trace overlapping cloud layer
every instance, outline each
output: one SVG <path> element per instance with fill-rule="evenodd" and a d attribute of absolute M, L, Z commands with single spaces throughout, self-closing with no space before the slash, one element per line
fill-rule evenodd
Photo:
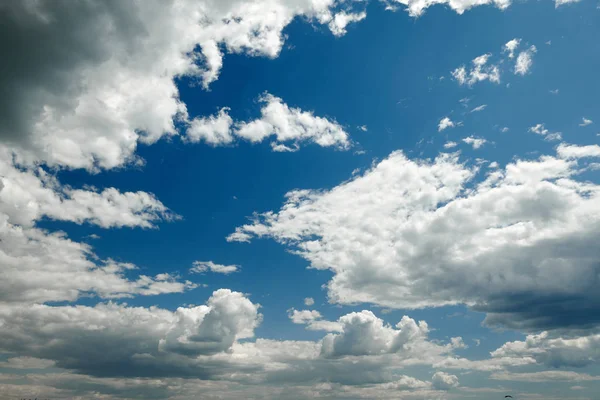
<path fill-rule="evenodd" d="M 255 237 L 270 237 L 291 247 L 310 262 L 313 268 L 332 270 L 335 275 L 328 284 L 330 300 L 337 303 L 373 303 L 388 307 L 416 308 L 454 304 L 466 304 L 488 313 L 487 322 L 524 330 L 595 328 L 600 322 L 591 311 L 600 305 L 600 296 L 597 290 L 598 256 L 593 243 L 600 232 L 599 186 L 576 178 L 586 167 L 583 156 L 595 156 L 596 146 L 560 145 L 557 150 L 558 156 L 543 156 L 534 160 L 517 160 L 500 169 L 486 172 L 462 163 L 456 154 L 442 154 L 432 161 L 408 159 L 402 152 L 397 151 L 365 173 L 330 190 L 299 190 L 288 193 L 286 202 L 280 211 L 260 214 L 253 223 L 239 227 L 228 239 L 234 241 L 247 241 Z"/>

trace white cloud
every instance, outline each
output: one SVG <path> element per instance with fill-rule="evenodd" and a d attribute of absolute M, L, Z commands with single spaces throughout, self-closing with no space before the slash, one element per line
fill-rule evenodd
<path fill-rule="evenodd" d="M 562 140 L 562 136 L 561 132 L 551 132 L 547 129 L 545 128 L 544 124 L 536 124 L 528 129 L 528 131 L 539 135 L 544 136 L 544 140 L 547 141 L 557 141 Z"/>
<path fill-rule="evenodd" d="M 510 0 L 481 0 L 477 1 L 467 0 L 456 0 L 452 1 L 448 0 L 382 0 L 387 4 L 389 9 L 395 9 L 398 5 L 402 5 L 406 7 L 406 10 L 411 16 L 416 17 L 423 15 L 426 9 L 431 6 L 439 4 L 447 5 L 458 14 L 462 14 L 473 7 L 483 5 L 493 5 L 502 10 L 503 10 L 510 6 L 511 2 Z"/>
<path fill-rule="evenodd" d="M 476 112 L 482 111 L 486 109 L 487 105 L 483 104 L 484 105 L 481 105 L 472 109 L 471 112 L 471 113 Z"/>
<path fill-rule="evenodd" d="M 457 82 L 461 85 L 468 85 L 470 86 L 478 82 L 488 80 L 495 83 L 500 83 L 500 68 L 496 65 L 488 65 L 488 61 L 491 56 L 492 55 L 488 53 L 475 58 L 472 61 L 473 66 L 469 69 L 465 66 L 460 67 L 451 72 L 452 75 Z"/>
<path fill-rule="evenodd" d="M 363 125 L 358 127 L 361 131 L 366 132 L 368 131 L 368 129 L 366 125 Z"/>
<path fill-rule="evenodd" d="M 174 312 L 154 307 L 144 308 L 113 304 L 99 304 L 93 307 L 83 306 L 50 306 L 40 305 L 18 306 L 0 305 L 0 330 L 4 339 L 0 345 L 2 350 L 11 352 L 17 349 L 22 356 L 53 360 L 58 367 L 99 376 L 122 376 L 126 368 L 132 368 L 136 376 L 154 376 L 167 375 L 167 370 L 177 374 L 188 374 L 194 371 L 199 376 L 208 376 L 198 355 L 208 356 L 229 351 L 237 340 L 251 337 L 262 316 L 257 311 L 259 306 L 252 303 L 240 293 L 221 289 L 214 292 L 205 305 L 186 308 L 180 307 Z M 121 365 L 123 369 L 115 370 L 114 365 Z"/>
<path fill-rule="evenodd" d="M 440 132 L 448 128 L 452 128 L 455 127 L 455 123 L 448 117 L 445 117 L 441 119 L 438 125 L 438 132 Z"/>
<path fill-rule="evenodd" d="M 456 147 L 458 145 L 457 143 L 452 141 L 449 141 L 445 143 L 444 146 L 445 149 L 448 149 Z"/>
<path fill-rule="evenodd" d="M 600 376 L 593 376 L 588 374 L 569 371 L 560 371 L 545 371 L 526 373 L 495 372 L 490 375 L 490 379 L 498 380 L 511 381 L 538 382 L 576 381 L 595 381 L 600 380 Z"/>
<path fill-rule="evenodd" d="M 427 324 L 423 321 L 417 322 L 406 316 L 396 325 L 396 329 L 386 325 L 370 311 L 365 311 L 351 313 L 341 317 L 338 321 L 341 326 L 341 334 L 328 334 L 323 340 L 321 353 L 326 357 L 333 357 L 371 355 L 378 355 L 387 353 L 404 352 L 409 353 L 424 345 L 429 330 Z"/>
<path fill-rule="evenodd" d="M 555 89 L 548 91 L 552 94 L 557 94 L 559 93 L 559 89 Z"/>
<path fill-rule="evenodd" d="M 582 122 L 578 125 L 582 127 L 590 125 L 594 122 L 593 121 L 584 117 L 582 118 Z"/>
<path fill-rule="evenodd" d="M 260 100 L 264 105 L 261 110 L 261 118 L 248 122 L 238 123 L 235 129 L 235 135 L 251 142 L 259 142 L 274 134 L 277 142 L 290 142 L 297 143 L 305 141 L 309 141 L 325 147 L 333 146 L 344 149 L 350 146 L 348 135 L 340 125 L 325 118 L 314 116 L 312 112 L 303 111 L 297 108 L 291 108 L 283 103 L 281 99 L 269 94 L 264 94 Z"/>
<path fill-rule="evenodd" d="M 600 145 L 587 145 L 583 146 L 561 143 L 557 148 L 557 153 L 561 158 L 568 159 L 574 159 L 592 157 L 600 157 Z"/>
<path fill-rule="evenodd" d="M 349 24 L 352 23 L 361 21 L 367 17 L 366 12 L 354 13 L 348 13 L 344 11 L 340 11 L 334 15 L 332 20 L 328 23 L 328 27 L 335 36 L 341 36 L 347 33 L 346 29 Z"/>
<path fill-rule="evenodd" d="M 4 215 L 0 214 L 0 290 L 0 302 L 26 302 L 73 301 L 84 295 L 94 295 L 105 298 L 131 297 L 135 295 L 153 295 L 164 293 L 180 292 L 196 287 L 190 282 L 179 282 L 168 274 L 160 274 L 154 277 L 141 275 L 135 279 L 128 279 L 125 275 L 137 268 L 132 264 L 116 262 L 112 260 L 97 260 L 89 245 L 71 241 L 61 233 L 50 234 L 46 231 L 35 228 L 24 228 L 9 223 Z"/>
<path fill-rule="evenodd" d="M 508 42 L 504 45 L 503 52 L 507 52 L 510 59 L 514 58 L 515 51 L 520 44 L 522 39 L 518 38 L 514 38 Z"/>
<path fill-rule="evenodd" d="M 478 149 L 482 147 L 487 141 L 486 139 L 482 138 L 477 138 L 473 136 L 471 136 L 466 138 L 462 139 L 463 142 L 472 146 L 474 150 L 475 149 Z"/>
<path fill-rule="evenodd" d="M 304 299 L 304 303 L 306 306 L 310 306 L 314 305 L 315 302 L 313 298 L 309 297 L 308 297 Z"/>
<path fill-rule="evenodd" d="M 228 114 L 228 108 L 221 109 L 217 115 L 193 119 L 186 133 L 189 142 L 198 142 L 203 140 L 210 144 L 217 146 L 230 144 L 237 138 L 255 142 L 260 142 L 275 134 L 276 141 L 270 143 L 274 152 L 293 152 L 298 150 L 301 142 L 313 142 L 325 147 L 332 146 L 343 149 L 350 148 L 349 136 L 337 122 L 316 116 L 311 112 L 303 111 L 297 108 L 291 108 L 280 99 L 270 94 L 266 93 L 258 99 L 264 104 L 261 110 L 261 118 L 248 122 L 235 122 Z M 291 143 L 292 147 L 286 145 L 282 142 Z"/>
<path fill-rule="evenodd" d="M 459 385 L 458 377 L 454 375 L 451 375 L 444 372 L 438 371 L 433 375 L 432 380 L 433 387 L 439 390 L 448 390 L 455 387 Z"/>
<path fill-rule="evenodd" d="M 547 331 L 540 334 L 534 335 L 528 335 L 524 341 L 516 341 L 507 343 L 491 353 L 492 357 L 527 357 L 534 358 L 537 362 L 547 366 L 556 368 L 563 367 L 581 367 L 595 363 L 600 362 L 600 335 L 595 334 L 570 338 L 551 337 Z"/>
<path fill-rule="evenodd" d="M 555 0 L 555 7 L 557 8 L 563 5 L 575 3 L 579 2 L 581 0 Z"/>
<path fill-rule="evenodd" d="M 222 145 L 231 143 L 234 139 L 231 130 L 233 119 L 228 115 L 229 108 L 222 108 L 216 116 L 200 117 L 195 118 L 191 121 L 190 125 L 186 131 L 186 138 L 191 142 L 198 142 L 203 140 L 212 145 Z"/>
<path fill-rule="evenodd" d="M 151 144 L 163 137 L 177 135 L 175 121 L 187 119 L 187 107 L 180 100 L 174 79 L 184 76 L 200 79 L 205 88 L 218 78 L 223 62 L 223 52 L 243 53 L 253 56 L 277 57 L 284 43 L 283 29 L 297 16 L 329 26 L 335 35 L 343 35 L 348 24 L 363 19 L 365 14 L 339 10 L 337 0 L 312 1 L 276 0 L 259 2 L 235 0 L 206 0 L 194 2 L 178 0 L 170 2 L 148 1 L 142 6 L 137 3 L 116 3 L 98 7 L 91 3 L 61 4 L 15 2 L 10 5 L 10 12 L 2 13 L 2 25 L 12 27 L 8 51 L 13 55 L 5 61 L 5 69 L 0 84 L 5 100 L 0 108 L 0 134 L 18 154 L 21 161 L 31 164 L 40 161 L 56 166 L 94 170 L 117 167 L 135 161 L 135 150 L 139 142 Z M 209 131 L 200 117 L 192 127 L 192 137 L 201 137 L 208 141 L 224 141 L 228 137 L 206 136 Z M 40 52 L 34 63 L 30 58 L 31 51 Z"/>
<path fill-rule="evenodd" d="M 520 75 L 524 75 L 528 73 L 531 68 L 533 64 L 533 54 L 537 51 L 536 47 L 532 45 L 529 49 L 524 51 L 520 52 L 517 58 L 514 69 L 514 73 Z"/>
<path fill-rule="evenodd" d="M 240 265 L 225 265 L 217 264 L 212 261 L 194 261 L 192 267 L 189 271 L 192 273 L 204 273 L 209 271 L 214 273 L 218 273 L 227 275 L 239 271 Z"/>
<path fill-rule="evenodd" d="M 296 324 L 302 324 L 307 325 L 306 329 L 318 331 L 334 332 L 338 332 L 342 331 L 342 327 L 340 323 L 332 321 L 323 320 L 321 315 L 318 311 L 314 310 L 300 310 L 291 309 L 288 315 L 292 322 Z"/>
<path fill-rule="evenodd" d="M 285 203 L 279 211 L 255 215 L 253 222 L 238 228 L 227 240 L 249 241 L 254 237 L 272 237 L 308 260 L 313 268 L 330 270 L 334 275 L 327 285 L 330 302 L 345 304 L 366 302 L 392 308 L 416 308 L 454 304 L 465 304 L 487 313 L 486 324 L 503 325 L 516 329 L 587 329 L 600 323 L 592 311 L 600 302 L 600 297 L 589 277 L 595 274 L 598 259 L 591 250 L 593 238 L 598 237 L 598 185 L 575 180 L 585 159 L 562 159 L 546 155 L 534 160 L 517 160 L 488 173 L 483 182 L 472 182 L 479 168 L 461 164 L 457 154 L 441 154 L 434 161 L 410 160 L 400 152 L 395 152 L 369 170 L 329 190 L 296 190 L 287 194 Z M 546 307 L 549 298 L 554 299 L 553 307 Z"/>

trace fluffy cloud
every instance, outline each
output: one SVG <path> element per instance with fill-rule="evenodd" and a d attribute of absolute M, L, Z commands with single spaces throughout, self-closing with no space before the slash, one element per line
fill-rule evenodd
<path fill-rule="evenodd" d="M 498 83 L 500 82 L 500 68 L 496 65 L 488 65 L 489 58 L 492 57 L 490 53 L 479 56 L 472 60 L 472 66 L 470 69 L 463 65 L 451 72 L 452 75 L 457 82 L 461 85 L 466 85 L 470 86 L 478 82 L 487 80 L 491 82 Z"/>
<path fill-rule="evenodd" d="M 511 0 L 481 0 L 477 1 L 467 0 L 383 0 L 387 5 L 389 9 L 394 9 L 401 5 L 405 6 L 407 11 L 411 16 L 416 17 L 423 15 L 426 9 L 431 6 L 439 4 L 446 5 L 459 14 L 462 14 L 473 7 L 483 5 L 493 5 L 502 10 L 506 9 L 511 4 Z"/>
<path fill-rule="evenodd" d="M 600 145 L 587 145 L 583 146 L 561 143 L 557 148 L 557 153 L 561 158 L 570 159 L 575 159 L 593 157 L 600 157 Z"/>
<path fill-rule="evenodd" d="M 528 73 L 531 68 L 533 64 L 533 54 L 537 51 L 536 47 L 532 45 L 529 49 L 521 52 L 517 57 L 514 69 L 514 73 L 518 75 L 524 75 Z"/>
<path fill-rule="evenodd" d="M 448 128 L 451 128 L 455 126 L 455 123 L 448 117 L 443 117 L 445 118 L 441 119 L 438 125 L 438 132 L 440 132 Z"/>
<path fill-rule="evenodd" d="M 443 372 L 436 372 L 432 378 L 432 383 L 434 388 L 441 390 L 448 390 L 452 388 L 457 387 L 459 383 L 457 376 L 448 374 Z"/>
<path fill-rule="evenodd" d="M 136 295 L 154 295 L 164 293 L 180 292 L 196 287 L 190 282 L 179 282 L 168 274 L 160 274 L 154 277 L 142 275 L 132 281 L 125 276 L 126 272 L 136 269 L 134 265 L 110 260 L 98 261 L 87 244 L 73 242 L 60 233 L 51 234 L 43 230 L 35 228 L 25 228 L 8 223 L 6 216 L 0 215 L 0 297 L 0 302 L 28 302 L 73 301 L 84 295 L 94 295 L 106 298 L 129 297 Z"/>
<path fill-rule="evenodd" d="M 428 325 L 423 321 L 417 322 L 406 316 L 396 325 L 396 329 L 386 325 L 370 311 L 363 311 L 348 314 L 338 319 L 343 331 L 339 334 L 329 334 L 323 339 L 322 354 L 326 357 L 377 355 L 402 351 L 407 353 L 416 350 L 419 346 L 424 344 L 428 333 Z"/>
<path fill-rule="evenodd" d="M 56 366 L 98 376 L 122 376 L 185 375 L 194 373 L 207 376 L 208 372 L 197 358 L 200 354 L 208 356 L 229 350 L 238 339 L 253 337 L 254 329 L 260 321 L 259 307 L 239 293 L 221 289 L 214 292 L 205 305 L 188 308 L 179 308 L 173 312 L 154 307 L 146 308 L 112 304 L 99 304 L 93 307 L 81 306 L 48 306 L 44 305 L 14 306 L 0 305 L 0 328 L 3 339 L 0 349 L 10 352 L 18 351 L 22 356 L 41 358 L 56 361 Z"/>
<path fill-rule="evenodd" d="M 135 160 L 137 142 L 154 143 L 162 137 L 177 134 L 174 121 L 187 119 L 187 107 L 179 100 L 174 78 L 184 76 L 197 77 L 205 87 L 218 78 L 224 51 L 255 56 L 277 57 L 284 43 L 283 29 L 296 17 L 302 17 L 329 26 L 336 35 L 344 34 L 347 24 L 364 19 L 364 12 L 354 13 L 340 8 L 337 0 L 314 1 L 278 0 L 269 1 L 217 0 L 190 1 L 172 0 L 128 3 L 112 2 L 99 5 L 91 2 L 82 2 L 74 5 L 67 1 L 45 2 L 12 2 L 2 6 L 2 37 L 11 37 L 4 44 L 4 53 L 12 55 L 6 59 L 0 89 L 4 101 L 0 110 L 0 136 L 18 152 L 21 162 L 32 163 L 40 159 L 50 165 L 93 170 L 116 167 Z M 200 136 L 207 129 L 199 119 L 191 131 Z M 205 140 L 224 140 L 212 137 Z"/>
<path fill-rule="evenodd" d="M 225 275 L 233 273 L 239 271 L 239 265 L 225 265 L 217 264 L 211 261 L 194 261 L 191 269 L 190 270 L 191 273 L 204 273 L 208 271 L 215 273 L 225 274 Z"/>
<path fill-rule="evenodd" d="M 450 149 L 456 147 L 458 145 L 457 143 L 452 141 L 449 141 L 445 143 L 444 146 L 445 149 Z"/>
<path fill-rule="evenodd" d="M 478 138 L 471 136 L 466 138 L 462 139 L 463 142 L 472 146 L 474 150 L 481 148 L 487 141 L 486 139 L 482 138 Z"/>
<path fill-rule="evenodd" d="M 539 363 L 552 367 L 581 367 L 595 363 L 600 362 L 600 335 L 596 334 L 571 338 L 552 337 L 547 331 L 540 334 L 534 335 L 528 335 L 524 341 L 520 341 L 508 342 L 498 349 L 491 353 L 493 357 L 528 357 L 533 358 Z"/>
<path fill-rule="evenodd" d="M 520 38 L 516 38 L 511 40 L 504 45 L 503 51 L 507 53 L 509 58 L 514 58 L 515 51 L 521 43 L 521 39 Z"/>
<path fill-rule="evenodd" d="M 279 98 L 267 93 L 261 96 L 259 100 L 264 104 L 261 110 L 261 118 L 248 122 L 234 123 L 226 108 L 220 110 L 218 114 L 214 116 L 196 118 L 192 120 L 186 134 L 187 140 L 193 142 L 198 142 L 203 140 L 212 145 L 224 145 L 232 143 L 235 138 L 247 140 L 254 143 L 261 142 L 271 136 L 275 135 L 275 141 L 271 143 L 274 151 L 296 151 L 300 142 L 313 142 L 324 147 L 333 146 L 344 149 L 350 146 L 349 136 L 337 122 L 316 116 L 311 112 L 303 111 L 297 108 L 291 108 Z M 283 142 L 292 143 L 292 148 L 285 146 Z"/>
<path fill-rule="evenodd" d="M 322 319 L 322 315 L 316 310 L 300 310 L 291 309 L 289 314 L 289 318 L 296 324 L 302 324 L 306 325 L 306 329 L 310 330 L 332 332 L 338 332 L 342 331 L 342 327 L 340 323 L 332 321 L 329 321 Z"/>
<path fill-rule="evenodd" d="M 306 306 L 310 306 L 314 305 L 315 302 L 313 298 L 309 297 L 308 297 L 304 299 L 304 303 Z"/>
<path fill-rule="evenodd" d="M 595 381 L 600 380 L 600 376 L 593 376 L 588 374 L 569 371 L 543 371 L 539 372 L 525 373 L 497 372 L 491 374 L 489 379 L 511 381 L 538 382 L 574 381 Z"/>
<path fill-rule="evenodd" d="M 236 135 L 252 142 L 259 142 L 274 134 L 277 142 L 285 142 L 290 141 L 294 142 L 311 141 L 323 147 L 334 146 L 341 148 L 347 148 L 350 144 L 348 135 L 339 124 L 296 108 L 291 108 L 283 103 L 281 99 L 266 93 L 260 100 L 265 104 L 261 110 L 261 118 L 245 123 L 240 123 L 236 129 Z"/>
<path fill-rule="evenodd" d="M 600 305 L 600 298 L 594 283 L 598 268 L 598 259 L 593 241 L 600 231 L 599 186 L 589 182 L 580 182 L 575 179 L 585 159 L 564 159 L 548 156 L 533 160 L 518 160 L 492 171 L 479 183 L 473 181 L 479 170 L 461 163 L 456 154 L 440 154 L 434 161 L 410 160 L 400 152 L 395 152 L 371 169 L 329 190 L 297 190 L 286 194 L 287 201 L 280 211 L 257 214 L 253 222 L 238 228 L 227 239 L 237 241 L 248 241 L 255 237 L 270 237 L 291 247 L 295 252 L 308 260 L 313 268 L 330 270 L 335 274 L 327 285 L 330 302 L 345 304 L 365 302 L 393 308 L 415 308 L 463 303 L 487 313 L 486 322 L 524 330 L 561 329 L 587 329 L 600 323 L 593 310 Z"/>
<path fill-rule="evenodd" d="M 544 136 L 544 140 L 549 141 L 562 140 L 562 136 L 561 132 L 551 132 L 547 129 L 545 128 L 544 124 L 536 124 L 528 129 L 528 131 L 539 135 Z"/>
<path fill-rule="evenodd" d="M 0 214 L 6 215 L 10 223 L 30 227 L 43 217 L 69 222 L 94 224 L 104 228 L 119 227 L 153 227 L 156 221 L 172 219 L 178 217 L 151 194 L 139 191 L 122 193 L 114 188 L 107 188 L 101 191 L 77 189 L 62 186 L 54 177 L 40 168 L 20 168 L 10 163 L 10 155 L 0 150 L 0 154 L 7 157 L 0 159 Z"/>

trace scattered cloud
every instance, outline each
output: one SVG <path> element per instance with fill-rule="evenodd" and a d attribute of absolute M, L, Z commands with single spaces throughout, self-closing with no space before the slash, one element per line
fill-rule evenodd
<path fill-rule="evenodd" d="M 438 125 L 438 132 L 440 132 L 448 128 L 452 128 L 455 127 L 455 123 L 448 117 L 445 117 L 441 119 Z"/>
<path fill-rule="evenodd" d="M 517 75 L 524 75 L 528 73 L 531 68 L 533 64 L 533 55 L 537 52 L 537 48 L 532 45 L 529 49 L 521 52 L 517 57 L 514 69 L 514 73 Z"/>
<path fill-rule="evenodd" d="M 324 147 L 334 146 L 341 149 L 346 149 L 350 147 L 349 135 L 345 131 L 337 122 L 313 115 L 313 113 L 290 107 L 279 98 L 265 92 L 258 100 L 264 105 L 261 109 L 261 118 L 246 122 L 235 122 L 228 114 L 228 108 L 222 108 L 216 116 L 194 118 L 186 132 L 186 140 L 193 142 L 204 141 L 214 146 L 231 144 L 236 138 L 249 141 L 254 143 L 261 142 L 271 136 L 275 136 L 276 141 L 271 143 L 274 152 L 292 152 L 298 150 L 300 142 L 312 142 Z M 292 148 L 283 143 L 291 143 Z"/>
<path fill-rule="evenodd" d="M 593 121 L 584 117 L 582 118 L 582 122 L 578 125 L 582 127 L 590 125 L 594 122 Z"/>
<path fill-rule="evenodd" d="M 489 4 L 493 5 L 502 10 L 506 9 L 512 3 L 508 0 L 484 0 L 480 2 L 474 2 L 467 0 L 450 1 L 448 0 L 427 0 L 423 1 L 415 0 L 383 0 L 388 9 L 395 10 L 400 5 L 406 6 L 406 10 L 412 18 L 422 16 L 427 8 L 434 5 L 443 4 L 448 6 L 458 14 L 462 14 L 473 7 L 481 5 Z"/>
<path fill-rule="evenodd" d="M 216 273 L 223 274 L 227 275 L 239 271 L 240 267 L 239 265 L 225 265 L 217 264 L 211 261 L 194 261 L 192 268 L 188 271 L 191 273 L 200 273 L 211 272 Z"/>
<path fill-rule="evenodd" d="M 490 379 L 498 380 L 511 381 L 538 382 L 576 381 L 578 382 L 583 381 L 595 381 L 600 380 L 600 376 L 593 376 L 588 374 L 569 371 L 543 371 L 539 372 L 523 373 L 499 372 L 495 372 L 490 375 Z"/>
<path fill-rule="evenodd" d="M 496 65 L 488 65 L 488 61 L 492 54 L 488 53 L 480 56 L 472 60 L 472 65 L 470 69 L 465 66 L 464 65 L 455 69 L 451 73 L 455 80 L 461 85 L 466 85 L 471 86 L 476 83 L 487 80 L 494 83 L 500 83 L 500 68 Z"/>
<path fill-rule="evenodd" d="M 445 149 L 448 149 L 456 147 L 458 145 L 457 143 L 452 141 L 449 141 L 445 143 L 444 146 Z"/>
<path fill-rule="evenodd" d="M 279 211 L 255 215 L 254 221 L 238 228 L 227 239 L 231 241 L 249 241 L 255 237 L 270 237 L 288 246 L 310 262 L 312 268 L 330 270 L 334 276 L 326 285 L 331 303 L 347 304 L 366 302 L 392 308 L 419 308 L 463 303 L 487 314 L 486 324 L 525 330 L 589 329 L 600 324 L 592 311 L 600 302 L 600 298 L 589 276 L 595 274 L 596 260 L 589 252 L 596 234 L 597 185 L 576 180 L 584 154 L 589 155 L 591 150 L 558 146 L 559 157 L 545 156 L 530 160 L 518 159 L 490 172 L 484 180 L 467 189 L 479 168 L 461 164 L 457 154 L 440 154 L 434 161 L 410 160 L 401 152 L 395 152 L 369 170 L 329 190 L 296 190 L 287 194 L 285 203 Z M 550 297 L 561 311 L 545 306 Z"/>
<path fill-rule="evenodd" d="M 458 378 L 457 376 L 448 374 L 444 372 L 437 372 L 432 376 L 432 381 L 433 387 L 439 390 L 448 390 L 455 387 L 459 386 Z"/>
<path fill-rule="evenodd" d="M 304 299 L 304 304 L 307 306 L 311 306 L 315 304 L 315 302 L 313 298 L 309 297 L 308 297 Z"/>
<path fill-rule="evenodd" d="M 546 129 L 544 124 L 536 124 L 528 129 L 528 131 L 539 135 L 543 136 L 545 141 L 557 141 L 562 140 L 562 136 L 561 132 L 551 132 L 547 129 Z"/>
<path fill-rule="evenodd" d="M 474 150 L 481 148 L 487 141 L 486 139 L 482 138 L 477 138 L 473 136 L 471 136 L 466 138 L 462 139 L 463 142 L 472 146 Z"/>
<path fill-rule="evenodd" d="M 519 46 L 521 42 L 521 38 L 514 38 L 508 42 L 504 45 L 503 52 L 508 53 L 508 57 L 512 59 L 513 57 L 514 59 L 515 51 Z"/>
<path fill-rule="evenodd" d="M 487 106 L 488 105 L 485 104 L 478 106 L 472 109 L 471 112 L 471 113 L 475 112 L 479 112 L 485 110 Z"/>

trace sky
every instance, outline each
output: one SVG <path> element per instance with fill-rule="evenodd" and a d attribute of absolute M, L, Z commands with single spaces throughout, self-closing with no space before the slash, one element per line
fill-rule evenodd
<path fill-rule="evenodd" d="M 591 0 L 451 0 L 241 0 L 93 1 L 42 0 L 0 2 L 0 347 L 0 398 L 89 399 L 471 399 L 512 397 L 516 399 L 597 399 L 600 392 L 600 124 L 600 46 L 599 3 Z"/>

